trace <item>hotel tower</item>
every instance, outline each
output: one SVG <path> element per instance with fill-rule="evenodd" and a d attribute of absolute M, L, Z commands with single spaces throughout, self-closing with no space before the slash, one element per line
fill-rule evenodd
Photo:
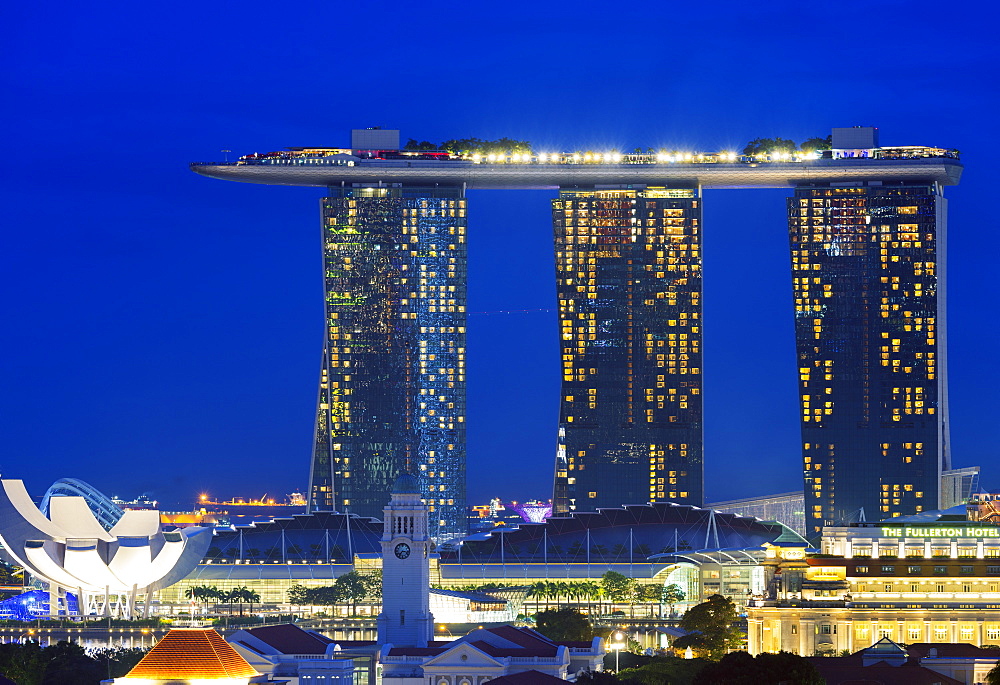
<path fill-rule="evenodd" d="M 552 203 L 562 371 L 561 403 L 553 507 L 553 512 L 588 511 L 634 503 L 669 501 L 702 505 L 701 318 L 701 207 L 696 188 L 629 188 L 585 190 L 563 190 Z"/>
<path fill-rule="evenodd" d="M 946 203 L 941 182 L 883 179 L 857 183 L 819 183 L 799 185 L 787 202 L 793 283 L 807 533 L 815 537 L 823 526 L 862 520 L 874 521 L 938 508 L 941 471 L 950 469 L 945 334 L 944 262 L 946 231 Z M 834 129 L 834 148 L 878 149 L 875 129 Z"/>

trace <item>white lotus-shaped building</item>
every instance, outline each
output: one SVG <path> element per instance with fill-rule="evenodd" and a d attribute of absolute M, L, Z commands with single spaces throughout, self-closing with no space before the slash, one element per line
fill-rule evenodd
<path fill-rule="evenodd" d="M 0 480 L 0 543 L 11 560 L 50 585 L 50 595 L 67 591 L 79 593 L 81 613 L 99 612 L 107 614 L 134 615 L 139 597 L 144 597 L 147 614 L 152 593 L 187 576 L 204 556 L 213 537 L 211 528 L 194 527 L 165 533 L 161 531 L 159 513 L 155 510 L 128 510 L 110 530 L 105 530 L 92 513 L 84 497 L 76 496 L 52 497 L 49 501 L 49 517 L 45 515 L 34 505 L 21 480 Z"/>

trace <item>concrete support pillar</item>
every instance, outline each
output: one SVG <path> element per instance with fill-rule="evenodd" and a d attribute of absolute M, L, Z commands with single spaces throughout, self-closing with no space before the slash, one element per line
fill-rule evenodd
<path fill-rule="evenodd" d="M 928 643 L 932 642 L 932 633 L 931 622 L 925 619 L 923 622 L 924 626 L 924 642 Z"/>
<path fill-rule="evenodd" d="M 985 622 L 983 618 L 977 619 L 976 632 L 976 639 L 975 644 L 981 647 L 985 643 L 984 636 L 984 630 Z"/>
<path fill-rule="evenodd" d="M 953 618 L 949 622 L 949 641 L 952 643 L 958 643 L 958 624 L 957 619 Z"/>

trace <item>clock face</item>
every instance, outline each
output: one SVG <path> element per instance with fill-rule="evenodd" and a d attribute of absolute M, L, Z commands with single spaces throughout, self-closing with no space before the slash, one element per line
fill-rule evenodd
<path fill-rule="evenodd" d="M 394 551 L 395 556 L 400 559 L 405 559 L 409 556 L 411 551 L 409 546 L 405 543 L 400 543 L 395 546 Z"/>

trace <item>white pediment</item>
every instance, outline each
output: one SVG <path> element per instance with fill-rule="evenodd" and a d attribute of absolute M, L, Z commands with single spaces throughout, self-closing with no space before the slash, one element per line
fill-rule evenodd
<path fill-rule="evenodd" d="M 465 669 L 484 669 L 503 668 L 504 664 L 475 647 L 465 642 L 459 642 L 452 647 L 425 662 L 423 666 L 425 670 L 430 669 L 435 671 L 442 670 Z"/>

